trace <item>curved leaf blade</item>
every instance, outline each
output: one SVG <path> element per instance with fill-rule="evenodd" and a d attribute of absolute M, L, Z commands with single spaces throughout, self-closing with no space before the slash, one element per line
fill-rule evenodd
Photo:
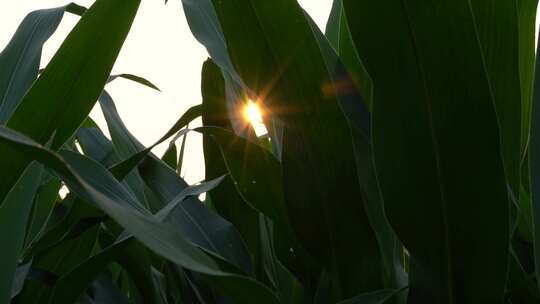
<path fill-rule="evenodd" d="M 37 78 L 43 45 L 56 30 L 66 10 L 66 6 L 61 7 L 39 10 L 32 12 L 25 17 L 7 46 L 0 54 L 0 65 L 1 69 L 0 76 L 0 124 L 5 124 L 15 110 L 24 95 Z"/>
<path fill-rule="evenodd" d="M 391 224 L 411 256 L 409 302 L 452 303 L 502 302 L 507 278 L 509 222 L 509 204 L 497 118 L 474 19 L 469 1 L 385 1 L 371 2 L 343 0 L 347 14 L 356 17 L 347 19 L 359 54 L 374 83 L 373 118 L 373 148 L 376 170 L 385 204 L 385 210 Z M 490 217 L 484 216 L 488 209 Z"/>
<path fill-rule="evenodd" d="M 165 258 L 188 269 L 207 275 L 210 280 L 237 303 L 251 303 L 252 299 L 256 298 L 262 303 L 275 304 L 279 303 L 274 293 L 260 283 L 250 278 L 227 272 L 220 269 L 216 262 L 186 240 L 169 225 L 161 223 L 151 216 L 146 215 L 132 207 L 120 197 L 111 196 L 110 191 L 103 192 L 104 189 L 120 189 L 121 185 L 110 180 L 111 175 L 107 170 L 91 160 L 73 152 L 66 151 L 61 158 L 53 152 L 44 148 L 33 140 L 5 127 L 0 126 L 0 141 L 13 149 L 26 156 L 42 162 L 59 174 L 69 187 L 81 197 L 98 205 L 101 209 L 149 248 Z M 72 165 L 87 168 L 77 173 L 72 169 Z M 106 183 L 94 183 L 106 177 L 110 181 Z M 87 180 L 94 181 L 92 186 Z M 85 177 L 81 177 L 78 173 L 84 174 Z"/>
<path fill-rule="evenodd" d="M 70 138 L 92 109 L 107 80 L 115 60 L 126 37 L 139 5 L 139 0 L 98 0 L 88 9 L 79 22 L 70 33 L 42 74 L 29 90 L 7 123 L 7 126 L 24 134 L 43 144 L 50 141 L 53 134 L 52 146 L 55 150 L 62 146 L 65 141 Z M 0 184 L 0 198 L 3 198 L 30 162 L 22 156 L 7 148 L 1 147 L 3 155 L 0 161 L 0 170 L 6 174 Z"/>
<path fill-rule="evenodd" d="M 2 259 L 0 259 L 0 266 L 2 270 L 0 277 L 0 303 L 9 303 L 11 298 L 13 282 L 18 262 L 22 252 L 27 223 L 34 200 L 34 196 L 38 188 L 43 170 L 37 163 L 28 168 L 12 190 L 11 190 L 0 208 L 0 242 L 3 247 Z"/>

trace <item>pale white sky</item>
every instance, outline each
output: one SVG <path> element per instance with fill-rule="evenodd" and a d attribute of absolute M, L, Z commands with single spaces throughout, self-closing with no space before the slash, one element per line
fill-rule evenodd
<path fill-rule="evenodd" d="M 126 80 L 119 79 L 106 87 L 115 101 L 119 112 L 130 131 L 145 145 L 150 145 L 162 136 L 187 109 L 201 102 L 200 83 L 200 76 L 202 64 L 208 55 L 204 47 L 198 43 L 192 35 L 185 19 L 180 0 L 170 0 L 166 6 L 163 0 L 142 0 L 136 19 L 114 67 L 113 73 L 130 73 L 145 77 L 158 86 L 163 92 L 157 92 Z M 61 6 L 67 4 L 71 0 L 19 0 L 15 1 L 0 1 L 0 49 L 4 48 L 11 38 L 17 27 L 27 13 L 37 9 Z M 194 183 L 204 179 L 204 160 L 200 135 L 193 133 L 188 136 L 186 152 L 182 174 L 188 183 Z M 66 14 L 57 31 L 45 45 L 42 58 L 42 66 L 46 65 L 78 18 L 70 14 Z M 332 4 L 332 0 L 299 0 L 299 2 L 320 27 L 324 29 Z M 99 109 L 94 109 L 91 115 L 106 132 L 106 125 Z M 92 4 L 93 0 L 73 0 L 78 4 L 88 7 Z M 154 152 L 161 157 L 166 145 L 155 147 Z"/>

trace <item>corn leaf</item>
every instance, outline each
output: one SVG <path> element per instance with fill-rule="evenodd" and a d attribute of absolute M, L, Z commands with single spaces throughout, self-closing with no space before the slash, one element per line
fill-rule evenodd
<path fill-rule="evenodd" d="M 228 175 L 225 179 L 218 187 L 207 194 L 211 197 L 213 206 L 219 214 L 229 221 L 236 227 L 248 246 L 251 257 L 258 270 L 260 261 L 259 216 L 257 211 L 245 202 L 235 189 L 233 177 Z M 201 82 L 203 100 L 202 107 L 202 121 L 204 126 L 222 127 L 232 132 L 233 128 L 229 118 L 226 101 L 225 81 L 218 66 L 209 59 L 203 64 L 202 75 L 202 84 Z M 206 179 L 211 179 L 229 172 L 224 163 L 220 149 L 218 144 L 214 142 L 210 135 L 203 134 L 203 143 L 205 166 L 205 175 Z"/>
<path fill-rule="evenodd" d="M 62 158 L 53 152 L 44 148 L 29 138 L 4 127 L 0 127 L 0 141 L 28 157 L 35 158 L 46 165 L 60 175 L 73 191 L 86 200 L 95 203 L 107 214 L 154 252 L 177 264 L 205 275 L 236 303 L 251 303 L 252 299 L 259 299 L 261 303 L 278 303 L 276 296 L 268 289 L 253 279 L 221 270 L 214 260 L 195 247 L 168 224 L 164 224 L 134 208 L 124 201 L 125 197 L 114 195 L 115 191 L 119 191 L 122 187 L 119 183 L 111 180 L 112 176 L 107 170 L 88 158 L 69 151 L 64 152 Z M 78 174 L 85 174 L 84 178 Z"/>
<path fill-rule="evenodd" d="M 359 57 L 348 26 L 346 13 L 343 7 L 343 0 L 334 0 L 331 12 L 326 26 L 325 34 L 341 60 L 346 67 L 354 84 L 359 90 L 367 106 L 371 109 L 372 101 L 372 94 L 373 86 L 372 81 Z M 339 82 L 335 84 L 343 91 L 350 90 L 348 82 Z"/>
<path fill-rule="evenodd" d="M 532 106 L 530 142 L 529 149 L 530 183 L 532 205 L 534 248 L 534 260 L 536 265 L 539 265 L 540 261 L 540 61 L 537 56 L 534 79 L 534 92 Z M 540 268 L 536 266 L 535 271 L 537 278 L 540 274 Z M 540 290 L 540 281 L 537 281 L 538 286 Z M 540 40 L 537 41 L 540 45 Z"/>
<path fill-rule="evenodd" d="M 231 74 L 230 67 L 219 56 L 228 54 L 235 70 L 247 88 L 263 101 L 271 116 L 283 123 L 283 148 L 281 158 L 285 198 L 292 225 L 302 245 L 332 271 L 335 288 L 334 299 L 339 300 L 366 291 L 382 287 L 379 250 L 364 209 L 355 166 L 349 165 L 355 162 L 349 127 L 332 90 L 327 90 L 331 81 L 317 42 L 300 6 L 295 1 L 283 0 L 268 2 L 244 0 L 225 1 L 212 1 L 213 7 L 209 8 L 207 1 L 197 1 L 198 9 L 205 11 L 205 17 L 190 23 L 200 25 L 204 20 L 216 30 L 221 29 L 224 35 L 226 47 L 208 34 L 211 29 L 192 26 L 192 32 L 203 42 L 218 65 Z M 195 19 L 200 16 L 186 11 L 186 17 Z M 184 6 L 194 6 L 195 2 L 183 0 Z M 215 20 L 208 21 L 216 12 L 218 27 Z M 244 18 L 235 18 L 240 13 Z"/>
<path fill-rule="evenodd" d="M 176 169 L 178 166 L 178 158 L 176 146 L 174 143 L 170 145 L 169 146 L 163 155 L 161 159 L 170 167 Z"/>
<path fill-rule="evenodd" d="M 243 241 L 235 227 L 225 220 L 211 211 L 199 201 L 196 196 L 185 198 L 185 194 L 207 191 L 209 187 L 193 186 L 189 187 L 173 170 L 161 162 L 153 158 L 146 158 L 140 166 L 139 170 L 146 185 L 153 191 L 164 206 L 156 215 L 158 219 L 176 227 L 188 240 L 201 247 L 220 255 L 225 259 L 248 274 L 253 274 L 253 268 Z M 210 189 L 218 185 L 210 184 Z M 221 177 L 213 181 L 221 181 Z"/>
<path fill-rule="evenodd" d="M 0 241 L 4 247 L 0 264 L 2 271 L 0 277 L 0 303 L 9 303 L 11 298 L 13 282 L 18 262 L 22 252 L 27 224 L 30 212 L 34 202 L 34 195 L 38 189 L 43 169 L 36 164 L 29 167 L 15 186 L 9 193 L 4 202 L 0 208 Z"/>
<path fill-rule="evenodd" d="M 7 123 L 9 127 L 30 137 L 42 144 L 50 141 L 54 133 L 54 138 L 51 143 L 52 149 L 57 149 L 62 146 L 65 141 L 71 137 L 93 107 L 106 82 L 118 53 L 129 30 L 139 4 L 139 0 L 98 0 L 88 9 L 79 22 L 68 36 L 45 70 L 29 90 Z M 0 183 L 0 198 L 3 198 L 30 162 L 21 155 L 5 147 L 1 147 L 2 157 L 0 161 L 0 169 L 5 175 Z"/>
<path fill-rule="evenodd" d="M 52 213 L 53 209 L 58 197 L 58 193 L 61 186 L 60 181 L 54 177 L 49 176 L 47 181 L 41 184 L 34 199 L 35 201 L 30 217 L 27 231 L 25 239 L 25 248 L 29 246 L 33 241 L 39 237 L 40 233 L 42 233 Z"/>
<path fill-rule="evenodd" d="M 386 214 L 398 236 L 411 255 L 409 302 L 454 303 L 502 302 L 507 276 L 509 217 L 509 203 L 497 119 L 494 102 L 472 11 L 468 1 L 427 2 L 423 1 L 390 1 L 368 2 L 344 0 L 346 14 L 356 17 L 347 19 L 358 52 L 374 83 L 373 104 L 373 150 L 377 175 L 384 200 Z"/>
<path fill-rule="evenodd" d="M 392 303 L 391 300 L 398 294 L 404 291 L 404 288 L 396 290 L 387 289 L 376 291 L 360 295 L 350 299 L 342 301 L 337 304 L 385 304 Z"/>
<path fill-rule="evenodd" d="M 521 136 L 521 144 L 523 159 L 528 151 L 528 146 L 530 139 L 533 99 L 535 75 L 535 65 L 536 45 L 535 41 L 537 8 L 538 4 L 538 0 L 516 0 L 518 18 L 519 40 L 519 67 L 522 93 L 521 94 L 522 125 Z"/>
<path fill-rule="evenodd" d="M 501 140 L 501 151 L 507 180 L 514 194 L 518 197 L 520 190 L 521 133 L 522 117 L 521 102 L 516 102 L 521 99 L 522 90 L 521 85 L 519 59 L 520 55 L 519 36 L 519 24 L 516 0 L 506 0 L 494 2 L 487 2 L 479 0 L 474 0 L 469 3 L 472 10 L 479 43 L 481 47 L 482 55 L 499 124 L 499 132 Z"/>
<path fill-rule="evenodd" d="M 15 110 L 24 95 L 37 78 L 41 57 L 42 48 L 44 44 L 56 30 L 66 10 L 69 11 L 78 7 L 74 4 L 61 7 L 34 11 L 27 15 L 19 26 L 13 37 L 5 49 L 0 54 L 0 67 L 2 67 L 0 75 L 0 124 L 5 124 Z"/>

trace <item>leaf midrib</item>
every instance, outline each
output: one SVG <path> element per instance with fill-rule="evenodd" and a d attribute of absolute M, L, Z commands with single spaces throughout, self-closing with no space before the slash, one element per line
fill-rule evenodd
<path fill-rule="evenodd" d="M 0 113 L 4 109 L 6 100 L 8 95 L 11 90 L 14 80 L 15 76 L 20 68 L 21 64 L 20 64 L 22 60 L 25 55 L 27 50 L 37 31 L 44 18 L 41 14 L 38 20 L 35 22 L 29 38 L 26 41 L 22 51 L 20 52 L 15 65 L 10 76 L 8 83 L 0 104 Z"/>
<path fill-rule="evenodd" d="M 444 232 L 444 241 L 446 248 L 446 262 L 447 272 L 446 276 L 447 280 L 447 286 L 448 290 L 447 295 L 450 303 L 455 303 L 452 280 L 452 265 L 451 256 L 452 249 L 449 237 L 447 210 L 447 202 L 441 163 L 441 159 L 439 150 L 439 146 L 435 130 L 432 112 L 432 106 L 431 97 L 427 88 L 426 73 L 420 59 L 417 42 L 415 37 L 407 7 L 405 0 L 400 0 L 406 19 L 407 29 L 411 38 L 411 45 L 413 49 L 414 56 L 421 80 L 425 98 L 431 142 L 435 159 L 437 177 L 439 181 L 439 190 L 443 224 Z"/>

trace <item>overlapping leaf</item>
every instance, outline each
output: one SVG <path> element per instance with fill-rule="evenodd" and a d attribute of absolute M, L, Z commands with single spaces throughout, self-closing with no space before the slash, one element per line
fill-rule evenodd
<path fill-rule="evenodd" d="M 507 269 L 509 204 L 500 142 L 499 129 L 490 82 L 486 69 L 472 9 L 468 1 L 427 2 L 423 1 L 385 1 L 371 2 L 344 0 L 345 12 L 354 18 L 347 19 L 359 55 L 373 81 L 373 146 L 375 165 L 385 204 L 386 213 L 394 229 L 411 254 L 409 302 L 450 303 L 502 302 L 507 275 Z"/>
<path fill-rule="evenodd" d="M 28 14 L 19 26 L 16 32 L 10 42 L 0 55 L 0 67 L 2 67 L 0 75 L 0 124 L 5 124 L 15 110 L 24 95 L 30 87 L 37 77 L 41 58 L 41 53 L 43 45 L 56 30 L 63 16 L 65 11 L 67 11 L 77 14 L 83 13 L 85 9 L 72 3 L 70 5 L 49 9 L 38 10 Z"/>
<path fill-rule="evenodd" d="M 0 241 L 4 247 L 0 264 L 3 270 L 0 276 L 0 303 L 9 303 L 11 298 L 13 281 L 18 262 L 21 256 L 24 243 L 27 221 L 34 202 L 34 196 L 38 188 L 43 170 L 41 166 L 34 164 L 27 169 L 25 173 L 17 183 L 15 187 L 11 190 L 0 208 Z"/>
<path fill-rule="evenodd" d="M 49 150 L 45 149 L 30 139 L 4 127 L 0 127 L 0 136 L 2 143 L 8 145 L 20 153 L 44 163 L 62 177 L 72 190 L 86 200 L 96 204 L 117 222 L 149 248 L 165 258 L 194 271 L 207 275 L 226 294 L 237 303 L 251 303 L 252 299 L 257 298 L 263 303 L 278 303 L 277 299 L 273 293 L 255 280 L 235 274 L 222 271 L 215 261 L 191 244 L 176 232 L 170 225 L 164 224 L 130 206 L 122 197 L 112 195 L 111 189 L 120 190 L 123 186 L 110 180 L 112 175 L 96 163 L 75 153 L 67 152 L 63 153 L 63 159 Z M 77 168 L 77 174 L 71 167 Z M 78 173 L 82 174 L 86 177 L 81 177 Z M 70 164 L 68 166 L 64 159 Z"/>
<path fill-rule="evenodd" d="M 98 0 L 84 15 L 68 36 L 45 70 L 28 91 L 7 123 L 10 128 L 17 130 L 43 144 L 50 141 L 54 133 L 54 138 L 51 143 L 53 149 L 58 149 L 66 140 L 70 138 L 89 113 L 96 101 L 109 75 L 113 65 L 131 25 L 139 4 L 139 0 L 120 1 L 116 0 Z M 4 175 L 0 185 L 0 198 L 4 198 L 6 194 L 16 181 L 29 163 L 22 155 L 11 150 L 7 147 L 1 147 L 2 155 L 0 162 L 0 168 Z"/>
<path fill-rule="evenodd" d="M 294 1 L 284 0 L 268 2 L 240 0 L 236 1 L 183 1 L 187 16 L 196 37 L 203 42 L 219 66 L 230 73 L 231 66 L 221 58 L 226 54 L 244 84 L 262 100 L 271 113 L 284 124 L 282 161 L 284 193 L 291 221 L 302 244 L 332 270 L 336 284 L 335 297 L 339 299 L 381 286 L 378 249 L 375 237 L 364 210 L 355 167 L 349 165 L 354 162 L 353 148 L 348 124 L 340 108 L 333 90 L 326 90 L 331 81 L 316 40 L 300 6 Z M 220 28 L 225 40 L 220 42 L 215 35 L 220 36 Z M 196 8 L 205 15 L 192 13 Z M 207 27 L 199 26 L 206 21 Z M 355 242 L 350 239 L 351 235 L 355 236 Z M 235 18 L 240 13 L 243 18 Z M 211 31 L 217 32 L 213 37 Z"/>

